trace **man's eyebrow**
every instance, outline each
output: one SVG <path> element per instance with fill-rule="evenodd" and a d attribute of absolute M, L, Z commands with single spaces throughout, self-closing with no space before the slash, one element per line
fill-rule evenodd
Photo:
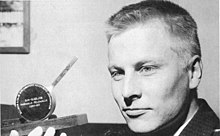
<path fill-rule="evenodd" d="M 109 72 L 111 69 L 120 69 L 121 71 L 122 68 L 118 66 L 114 65 L 109 65 L 108 68 Z"/>
<path fill-rule="evenodd" d="M 148 63 L 159 63 L 164 61 L 160 59 L 148 59 L 146 60 L 142 60 L 134 64 L 137 65 Z"/>
<path fill-rule="evenodd" d="M 161 60 L 157 59 L 159 60 L 143 60 L 138 62 L 134 64 L 134 67 L 138 67 L 137 68 L 142 66 L 147 63 L 154 64 L 158 64 L 158 65 L 163 63 L 164 61 L 165 60 Z"/>

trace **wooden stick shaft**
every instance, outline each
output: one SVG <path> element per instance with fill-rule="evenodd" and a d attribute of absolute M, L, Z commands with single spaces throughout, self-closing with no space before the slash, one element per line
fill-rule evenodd
<path fill-rule="evenodd" d="M 64 76 L 70 69 L 77 60 L 78 58 L 74 56 L 74 57 L 71 61 L 66 67 L 59 75 L 54 81 L 52 84 L 53 87 L 55 87 Z"/>

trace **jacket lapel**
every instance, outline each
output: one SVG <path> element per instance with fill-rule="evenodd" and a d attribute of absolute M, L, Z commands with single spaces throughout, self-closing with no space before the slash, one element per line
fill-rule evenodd
<path fill-rule="evenodd" d="M 214 129 L 219 127 L 219 120 L 215 113 L 212 110 L 208 105 L 206 101 L 201 99 L 199 99 L 199 109 L 187 126 L 186 126 L 180 134 L 180 136 L 209 136 L 213 135 L 214 131 Z"/>

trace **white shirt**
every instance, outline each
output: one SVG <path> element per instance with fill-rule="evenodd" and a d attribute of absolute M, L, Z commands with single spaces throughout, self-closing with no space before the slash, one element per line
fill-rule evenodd
<path fill-rule="evenodd" d="M 198 110 L 200 108 L 197 108 L 190 118 L 181 126 L 173 136 L 179 136 L 180 134 L 183 130 L 188 124 L 194 116 Z"/>

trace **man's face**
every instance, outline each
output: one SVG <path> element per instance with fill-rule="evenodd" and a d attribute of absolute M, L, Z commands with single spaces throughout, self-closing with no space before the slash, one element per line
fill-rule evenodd
<path fill-rule="evenodd" d="M 109 44 L 109 70 L 112 76 L 112 87 L 113 95 L 130 129 L 136 132 L 149 132 L 165 124 L 175 117 L 181 109 L 189 91 L 189 85 L 188 73 L 184 71 L 183 66 L 179 64 L 179 59 L 176 53 L 172 51 L 170 47 L 181 43 L 173 38 L 169 34 L 165 29 L 163 24 L 159 21 L 152 21 L 144 25 L 140 25 L 130 29 L 112 38 Z"/>

